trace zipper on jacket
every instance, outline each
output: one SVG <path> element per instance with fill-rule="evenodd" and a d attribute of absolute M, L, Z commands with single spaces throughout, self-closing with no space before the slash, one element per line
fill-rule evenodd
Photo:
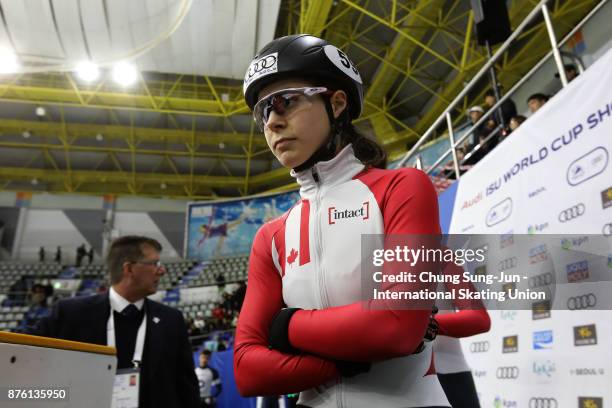
<path fill-rule="evenodd" d="M 318 265 L 315 265 L 315 270 L 317 274 L 317 279 L 319 283 L 321 302 L 322 308 L 326 308 L 329 307 L 329 298 L 325 284 L 325 277 L 322 260 L 322 235 L 320 231 L 321 221 L 319 216 L 320 198 L 321 194 L 320 178 L 314 165 L 312 168 L 312 175 L 314 180 L 317 185 L 317 189 L 314 202 L 314 217 L 312 217 L 314 221 L 314 230 L 317 259 Z M 334 394 L 338 408 L 343 408 L 342 378 L 340 378 L 335 386 L 331 388 L 331 392 Z"/>
<path fill-rule="evenodd" d="M 322 220 L 320 220 L 320 216 L 321 188 L 320 184 L 321 180 L 318 174 L 315 166 L 313 166 L 312 171 L 313 178 L 317 184 L 317 190 L 315 196 L 315 211 L 313 219 L 315 220 L 314 229 L 315 241 L 318 264 L 318 272 L 320 288 L 320 292 L 322 307 L 326 308 L 330 306 L 329 297 L 325 281 L 325 272 L 323 267 L 322 256 L 323 251 L 322 244 L 322 235 L 320 226 L 322 225 Z"/>
<path fill-rule="evenodd" d="M 315 167 L 313 165 L 312 170 L 312 174 L 314 181 L 318 184 L 320 180 L 317 172 Z"/>
<path fill-rule="evenodd" d="M 316 257 L 316 262 L 314 266 L 317 283 L 318 283 L 321 308 L 327 307 L 323 289 L 324 287 L 324 283 L 320 269 L 321 269 L 321 253 L 320 246 L 319 221 L 320 183 L 320 178 L 314 165 L 311 170 L 311 173 L 316 184 L 316 192 L 312 207 L 313 215 L 311 219 L 313 223 L 314 242 Z"/>

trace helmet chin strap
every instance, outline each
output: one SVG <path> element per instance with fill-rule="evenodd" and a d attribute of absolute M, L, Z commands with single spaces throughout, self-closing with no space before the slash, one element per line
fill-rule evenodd
<path fill-rule="evenodd" d="M 335 118 L 333 113 L 333 109 L 329 98 L 325 98 L 324 103 L 331 129 L 326 141 L 303 163 L 293 169 L 296 172 L 300 172 L 308 169 L 312 167 L 318 162 L 331 160 L 336 154 L 337 147 L 339 143 L 343 128 L 341 121 Z"/>

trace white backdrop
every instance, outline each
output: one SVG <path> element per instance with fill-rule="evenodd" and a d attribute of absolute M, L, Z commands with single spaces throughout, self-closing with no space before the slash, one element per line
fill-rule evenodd
<path fill-rule="evenodd" d="M 472 170 L 461 178 L 456 194 L 449 233 L 458 234 L 573 234 L 606 234 L 608 243 L 599 272 L 608 273 L 603 279 L 612 279 L 612 250 L 610 244 L 612 229 L 612 172 L 610 153 L 612 149 L 612 50 L 560 92 Z M 612 360 L 611 355 L 612 311 L 583 310 L 577 311 L 563 310 L 569 296 L 594 294 L 598 297 L 611 297 L 612 291 L 607 283 L 596 283 L 586 294 L 582 285 L 561 285 L 562 296 L 558 296 L 552 311 L 534 319 L 531 310 L 509 311 L 491 310 L 492 327 L 489 333 L 461 340 L 465 355 L 473 371 L 482 406 L 543 408 L 580 407 L 597 408 L 612 401 Z M 517 351 L 503 353 L 504 337 L 517 336 Z M 582 215 L 567 221 L 559 214 L 575 206 Z M 574 245 L 584 245 L 581 249 L 589 252 L 588 243 L 576 241 Z M 499 379 L 509 373 L 510 379 Z"/>

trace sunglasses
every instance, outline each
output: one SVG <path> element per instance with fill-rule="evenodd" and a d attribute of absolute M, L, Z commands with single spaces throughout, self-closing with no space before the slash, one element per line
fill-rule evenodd
<path fill-rule="evenodd" d="M 290 88 L 274 92 L 266 96 L 258 101 L 253 110 L 253 114 L 254 120 L 259 130 L 263 132 L 268 121 L 270 114 L 274 112 L 279 115 L 288 115 L 292 113 L 305 108 L 311 106 L 311 102 L 310 97 L 319 94 L 332 94 L 333 92 L 324 87 L 305 87 L 301 88 Z"/>

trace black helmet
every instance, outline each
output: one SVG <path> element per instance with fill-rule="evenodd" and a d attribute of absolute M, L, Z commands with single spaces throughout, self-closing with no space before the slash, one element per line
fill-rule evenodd
<path fill-rule="evenodd" d="M 282 37 L 272 41 L 259 51 L 249 66 L 244 78 L 243 89 L 247 105 L 252 110 L 257 101 L 260 90 L 272 82 L 287 78 L 300 78 L 322 80 L 333 85 L 335 89 L 342 89 L 347 93 L 349 114 L 351 119 L 357 118 L 361 113 L 363 105 L 363 87 L 361 77 L 356 67 L 343 52 L 323 39 L 307 34 L 301 34 Z"/>

